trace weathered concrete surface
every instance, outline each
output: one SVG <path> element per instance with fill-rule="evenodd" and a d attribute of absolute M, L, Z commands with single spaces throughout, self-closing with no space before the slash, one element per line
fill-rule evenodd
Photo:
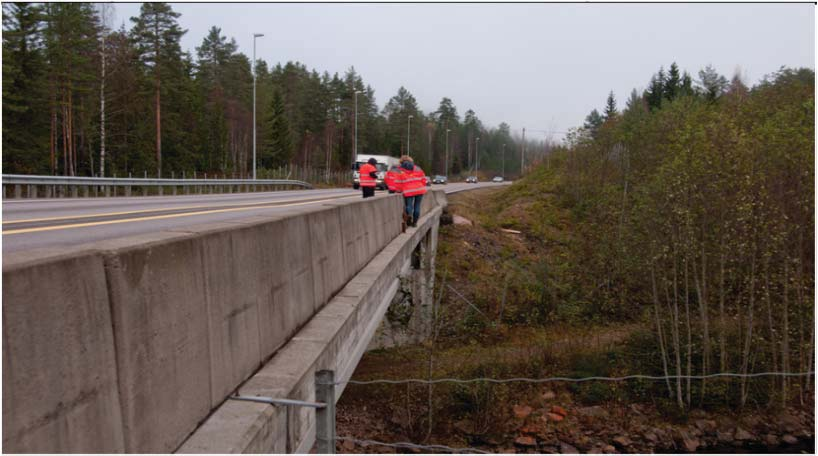
<path fill-rule="evenodd" d="M 10 453 L 23 452 L 47 453 L 62 452 L 121 452 L 125 449 L 118 393 L 116 365 L 107 291 L 102 257 L 92 252 L 53 251 L 41 258 L 30 255 L 9 254 L 4 257 L 3 277 L 3 450 Z"/>
<path fill-rule="evenodd" d="M 130 246 L 128 240 L 106 242 L 105 265 L 109 284 L 119 377 L 119 385 L 125 433 L 126 452 L 165 452 L 174 450 L 180 438 L 192 431 L 211 409 L 211 364 L 209 342 L 208 308 L 205 293 L 204 262 L 198 240 L 193 235 L 177 233 L 161 233 L 150 243 Z"/>
<path fill-rule="evenodd" d="M 336 295 L 369 261 L 400 233 L 401 197 L 393 196 L 293 209 L 283 213 L 131 237 L 66 250 L 27 251 L 24 259 L 9 255 L 4 259 L 3 441 L 6 451 L 73 452 L 169 452 L 176 449 L 216 406 L 237 414 L 258 405 L 223 403 L 228 394 L 249 377 Z M 272 434 L 277 419 L 299 424 L 291 429 L 311 428 L 310 418 L 270 413 L 257 423 L 252 438 L 220 438 L 230 451 L 287 450 Z M 306 339 L 295 342 L 312 346 L 320 343 Z M 292 438 L 290 449 L 307 440 Z M 300 393 L 313 395 L 311 382 Z M 352 290 L 365 285 L 358 283 L 344 289 Z M 353 350 L 347 341 L 342 350 Z"/>
<path fill-rule="evenodd" d="M 419 244 L 435 237 L 441 211 L 436 198 L 430 198 L 430 207 L 418 228 L 399 235 L 381 250 L 370 244 L 374 235 L 359 236 L 369 230 L 359 221 L 361 213 L 369 212 L 348 210 L 348 206 L 338 206 L 344 242 L 344 257 L 348 268 L 356 269 L 357 264 L 366 261 L 365 266 L 346 283 L 342 289 L 257 372 L 238 389 L 239 395 L 266 396 L 315 401 L 315 371 L 325 369 L 336 371 L 336 379 L 341 381 L 349 379 L 382 319 L 399 285 L 398 276 L 411 262 L 413 252 Z M 300 407 L 285 408 L 266 405 L 238 410 L 234 401 L 228 400 L 215 410 L 177 451 L 183 453 L 228 453 L 259 450 L 267 452 L 308 452 L 313 445 L 315 432 L 315 409 Z M 391 211 L 400 200 L 382 198 L 385 208 L 372 214 Z M 385 218 L 383 222 L 384 232 L 400 227 L 398 217 L 396 223 Z M 364 259 L 369 249 L 380 252 L 370 261 Z M 320 220 L 314 228 L 316 233 L 327 230 Z M 337 398 L 344 389 L 343 385 L 336 389 Z M 266 442 L 264 447 L 257 446 L 256 442 Z"/>

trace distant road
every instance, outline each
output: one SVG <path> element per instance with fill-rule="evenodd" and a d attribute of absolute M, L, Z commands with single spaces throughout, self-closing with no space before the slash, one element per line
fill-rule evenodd
<path fill-rule="evenodd" d="M 4 253 L 47 247 L 63 247 L 116 238 L 218 222 L 224 222 L 256 216 L 267 216 L 295 207 L 302 207 L 334 201 L 352 200 L 362 197 L 360 191 L 349 189 L 323 189 L 254 193 L 140 197 L 78 198 L 22 200 L 3 200 L 2 239 Z M 433 189 L 442 189 L 450 193 L 476 188 L 498 186 L 492 183 L 471 184 L 455 183 L 442 186 L 434 184 Z M 377 191 L 376 195 L 382 195 L 387 193 Z"/>

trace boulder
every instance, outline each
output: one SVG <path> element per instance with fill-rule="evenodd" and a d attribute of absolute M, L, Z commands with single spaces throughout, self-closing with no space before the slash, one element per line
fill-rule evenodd
<path fill-rule="evenodd" d="M 614 446 L 610 445 L 605 445 L 602 449 L 603 452 L 607 454 L 616 453 L 616 450 Z"/>

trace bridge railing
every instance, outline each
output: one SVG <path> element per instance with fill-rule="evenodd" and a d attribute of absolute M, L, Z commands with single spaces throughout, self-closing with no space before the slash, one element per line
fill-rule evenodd
<path fill-rule="evenodd" d="M 226 193 L 279 190 L 301 188 L 314 188 L 310 183 L 298 180 L 280 179 L 202 179 L 124 178 L 56 176 L 3 174 L 2 179 L 3 198 L 34 198 L 43 197 L 48 198 L 90 196 L 129 196 L 136 195 L 145 196 L 150 194 L 163 195 L 167 189 L 174 196 L 179 190 L 183 194 Z"/>

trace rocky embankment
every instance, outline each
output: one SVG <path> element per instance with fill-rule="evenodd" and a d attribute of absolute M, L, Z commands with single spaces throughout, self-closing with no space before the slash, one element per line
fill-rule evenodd
<path fill-rule="evenodd" d="M 685 423 L 670 423 L 653 407 L 637 404 L 575 407 L 560 405 L 556 393 L 545 391 L 537 406 L 519 404 L 512 407 L 513 418 L 508 422 L 508 429 L 516 433 L 512 446 L 497 447 L 495 451 L 506 453 L 631 453 L 694 452 L 786 452 L 802 450 L 812 452 L 814 448 L 814 415 L 811 411 L 792 408 L 776 413 L 749 413 L 738 417 L 693 410 Z M 458 431 L 468 433 L 470 423 L 461 421 L 454 424 Z M 498 443 L 496 439 L 488 438 L 484 443 Z M 476 442 L 483 439 L 474 435 Z"/>

